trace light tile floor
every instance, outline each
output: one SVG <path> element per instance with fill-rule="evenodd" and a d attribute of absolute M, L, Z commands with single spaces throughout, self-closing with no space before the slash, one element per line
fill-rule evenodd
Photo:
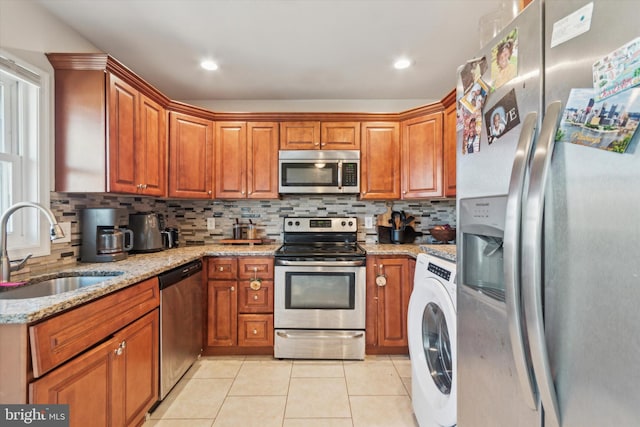
<path fill-rule="evenodd" d="M 411 382 L 411 368 L 408 356 L 367 356 L 365 361 L 276 360 L 270 357 L 250 356 L 232 357 L 205 357 L 198 360 L 160 405 L 150 415 L 142 427 L 390 427 L 417 427 L 410 400 Z"/>

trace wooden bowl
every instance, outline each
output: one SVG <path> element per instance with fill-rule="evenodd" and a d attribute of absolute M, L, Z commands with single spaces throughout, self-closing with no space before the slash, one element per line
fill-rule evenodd
<path fill-rule="evenodd" d="M 428 231 L 433 237 L 435 239 L 440 242 L 444 242 L 445 243 L 450 241 L 455 240 L 456 234 L 456 228 L 446 229 L 436 229 L 432 228 Z"/>

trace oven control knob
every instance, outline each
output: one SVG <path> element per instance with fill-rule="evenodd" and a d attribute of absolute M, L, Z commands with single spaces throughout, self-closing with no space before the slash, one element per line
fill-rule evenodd
<path fill-rule="evenodd" d="M 350 220 L 348 224 L 351 228 L 353 226 L 353 222 L 351 221 Z"/>
<path fill-rule="evenodd" d="M 287 224 L 290 228 L 293 224 L 293 221 L 289 221 L 288 223 L 287 221 Z"/>
<path fill-rule="evenodd" d="M 296 221 L 295 224 L 296 226 L 300 226 L 300 222 L 298 221 Z"/>
<path fill-rule="evenodd" d="M 344 221 L 341 222 L 342 227 L 345 227 L 346 226 L 346 222 Z"/>

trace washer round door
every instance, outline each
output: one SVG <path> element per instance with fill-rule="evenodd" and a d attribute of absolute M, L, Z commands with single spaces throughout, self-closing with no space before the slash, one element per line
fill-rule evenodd
<path fill-rule="evenodd" d="M 456 397 L 457 393 L 455 368 L 457 351 L 456 340 L 456 314 L 452 300 L 443 284 L 434 278 L 428 278 L 422 283 L 416 283 L 410 298 L 408 317 L 409 346 L 412 369 L 412 398 L 417 399 L 423 398 L 425 402 L 419 402 L 419 406 L 424 408 L 424 412 L 440 426 L 454 426 L 456 422 Z"/>

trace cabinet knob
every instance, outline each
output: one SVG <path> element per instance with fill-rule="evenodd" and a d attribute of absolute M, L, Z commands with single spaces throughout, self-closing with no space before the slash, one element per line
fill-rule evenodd
<path fill-rule="evenodd" d="M 258 295 L 254 295 L 253 298 L 256 302 L 259 298 Z"/>
<path fill-rule="evenodd" d="M 244 195 L 245 193 L 245 191 L 241 191 L 241 194 Z"/>
<path fill-rule="evenodd" d="M 232 286 L 230 287 L 230 291 L 233 291 L 231 292 L 235 291 L 235 287 L 233 286 Z"/>
<path fill-rule="evenodd" d="M 258 331 L 255 329 L 252 331 L 253 335 L 257 335 Z"/>
<path fill-rule="evenodd" d="M 212 190 L 209 190 L 208 193 L 208 195 L 211 195 L 212 194 Z"/>
<path fill-rule="evenodd" d="M 318 143 L 314 143 L 314 147 L 315 146 L 321 145 Z"/>
<path fill-rule="evenodd" d="M 220 266 L 219 269 L 220 272 L 223 272 L 224 271 L 224 267 L 222 266 Z"/>

